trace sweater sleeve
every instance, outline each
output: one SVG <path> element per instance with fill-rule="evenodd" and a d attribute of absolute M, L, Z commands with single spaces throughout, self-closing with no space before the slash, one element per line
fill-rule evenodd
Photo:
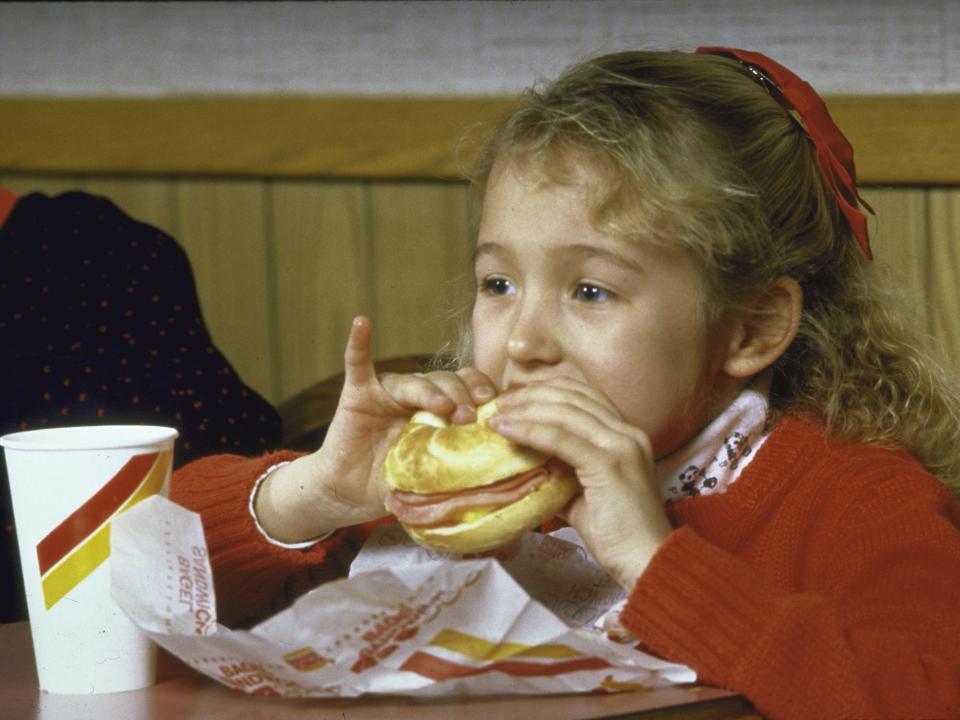
<path fill-rule="evenodd" d="M 797 526 L 787 532 L 802 548 L 793 583 L 775 582 L 751 562 L 710 542 L 688 526 L 674 531 L 635 586 L 622 616 L 623 624 L 656 653 L 694 667 L 703 681 L 742 692 L 762 714 L 777 718 L 841 717 L 960 717 L 960 604 L 956 601 L 960 585 L 960 510 L 941 485 L 924 492 L 906 494 L 894 488 L 872 488 L 844 510 L 823 510 L 825 517 L 809 534 Z"/>
<path fill-rule="evenodd" d="M 298 453 L 276 452 L 253 458 L 228 455 L 211 456 L 189 463 L 175 472 L 170 483 L 170 499 L 201 515 L 214 577 L 219 621 L 229 627 L 263 619 L 287 604 L 297 596 L 319 583 L 345 576 L 351 562 L 375 523 L 341 529 L 324 541 L 305 549 L 289 549 L 270 544 L 257 528 L 249 510 L 249 498 L 256 480 L 273 464 L 298 458 Z"/>

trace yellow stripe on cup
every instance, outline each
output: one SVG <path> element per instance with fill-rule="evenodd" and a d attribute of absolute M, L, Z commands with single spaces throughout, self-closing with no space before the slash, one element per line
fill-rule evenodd
<path fill-rule="evenodd" d="M 142 481 L 127 499 L 100 527 L 81 542 L 59 563 L 44 575 L 41 582 L 47 611 L 95 570 L 110 556 L 110 520 L 146 498 L 157 493 L 161 490 L 172 460 L 172 451 L 160 452 L 151 468 Z"/>
<path fill-rule="evenodd" d="M 583 654 L 567 645 L 557 644 L 529 645 L 509 642 L 494 643 L 482 638 L 451 629 L 443 629 L 428 644 L 443 648 L 478 661 L 498 661 L 505 658 L 520 657 L 550 659 L 558 659 L 579 657 Z"/>

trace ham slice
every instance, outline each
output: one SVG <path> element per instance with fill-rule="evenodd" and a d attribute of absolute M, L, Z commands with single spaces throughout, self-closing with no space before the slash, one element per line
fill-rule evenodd
<path fill-rule="evenodd" d="M 436 525 L 455 513 L 476 507 L 503 506 L 516 501 L 536 489 L 550 476 L 545 467 L 539 467 L 490 485 L 455 492 L 424 494 L 400 491 L 390 491 L 385 498 L 386 509 L 393 513 L 399 521 L 407 525 L 420 526 Z"/>

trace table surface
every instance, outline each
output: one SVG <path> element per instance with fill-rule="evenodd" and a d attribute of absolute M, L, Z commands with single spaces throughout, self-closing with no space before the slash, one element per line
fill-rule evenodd
<path fill-rule="evenodd" d="M 158 663 L 158 683 L 150 688 L 129 692 L 95 695 L 57 695 L 39 691 L 28 622 L 0 624 L 0 715 L 11 720 L 85 720 L 89 719 L 132 720 L 163 718 L 221 720 L 232 718 L 247 720 L 283 720 L 308 717 L 312 720 L 364 720 L 369 718 L 482 720 L 520 718 L 524 720 L 584 720 L 592 718 L 643 718 L 647 720 L 674 718 L 709 720 L 724 718 L 759 718 L 743 698 L 723 690 L 704 687 L 680 687 L 605 695 L 511 696 L 419 700 L 408 698 L 367 697 L 355 699 L 280 699 L 249 696 L 228 688 L 196 672 L 162 651 Z"/>

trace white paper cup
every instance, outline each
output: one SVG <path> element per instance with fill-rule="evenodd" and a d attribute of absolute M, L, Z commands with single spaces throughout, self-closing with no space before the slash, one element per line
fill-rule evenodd
<path fill-rule="evenodd" d="M 178 431 L 164 427 L 128 425 L 76 427 L 19 432 L 0 437 L 7 466 L 24 583 L 40 687 L 48 692 L 82 694 L 127 691 L 152 685 L 155 677 L 155 646 L 133 624 L 110 597 L 110 520 L 144 498 L 166 491 L 172 465 L 173 445 Z"/>

